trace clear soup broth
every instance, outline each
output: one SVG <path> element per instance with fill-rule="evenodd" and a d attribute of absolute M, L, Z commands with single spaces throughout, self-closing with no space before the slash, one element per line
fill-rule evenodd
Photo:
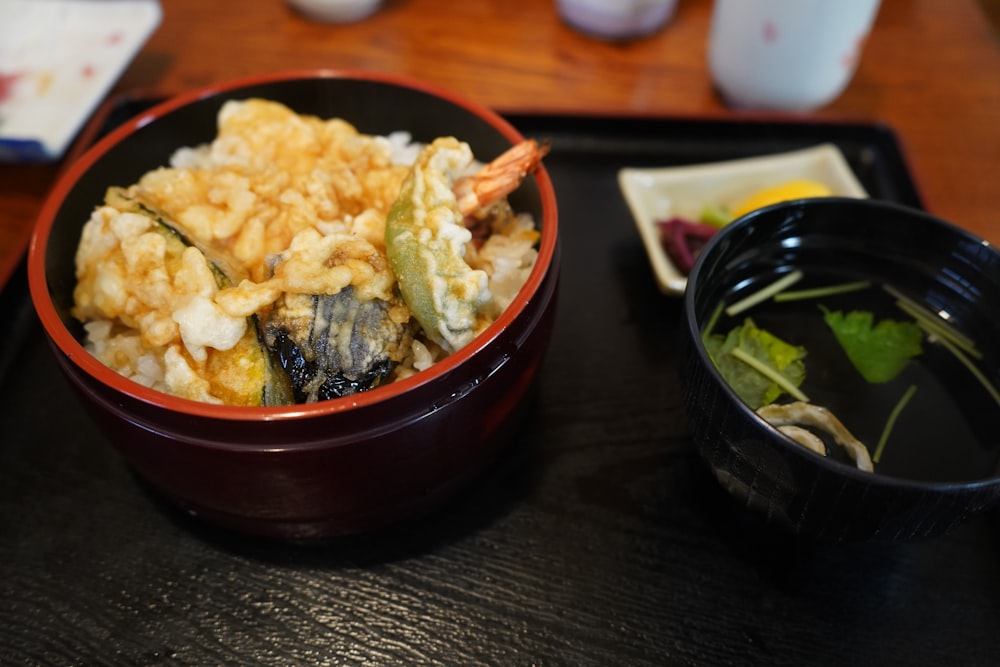
<path fill-rule="evenodd" d="M 780 302 L 770 299 L 732 317 L 722 314 L 712 327 L 712 333 L 724 335 L 748 316 L 757 326 L 791 344 L 806 348 L 806 378 L 800 387 L 813 403 L 829 409 L 873 454 L 891 413 L 911 385 L 917 389 L 897 418 L 874 472 L 903 479 L 939 482 L 960 482 L 994 476 L 1000 456 L 1000 406 L 987 389 L 957 357 L 936 339 L 923 335 L 921 355 L 913 358 L 899 375 L 885 384 L 870 384 L 855 368 L 824 319 L 820 305 L 832 311 L 870 311 L 876 323 L 885 318 L 913 321 L 912 317 L 897 306 L 895 297 L 874 281 L 866 289 L 818 298 Z M 812 272 L 786 291 L 796 291 L 863 280 L 864 276 Z M 992 383 L 997 376 L 995 365 L 997 356 L 991 352 L 998 341 L 974 341 L 984 358 L 971 360 Z M 840 446 L 828 447 L 830 457 L 855 466 Z M 741 295 L 751 293 L 775 280 L 771 275 L 740 291 Z M 793 401 L 786 393 L 777 402 Z"/>

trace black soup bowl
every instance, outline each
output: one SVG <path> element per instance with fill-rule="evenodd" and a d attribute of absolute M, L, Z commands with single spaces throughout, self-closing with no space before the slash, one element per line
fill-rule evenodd
<path fill-rule="evenodd" d="M 721 485 L 741 504 L 761 514 L 770 523 L 803 537 L 832 542 L 872 539 L 901 540 L 938 536 L 1000 502 L 1000 394 L 1000 254 L 996 247 L 950 223 L 916 209 L 873 200 L 821 198 L 779 204 L 750 213 L 724 228 L 705 246 L 688 279 L 682 324 L 680 367 L 683 399 L 696 445 Z M 841 446 L 822 435 L 827 455 L 813 453 L 760 416 L 731 386 L 708 351 L 704 335 L 723 337 L 746 322 L 804 350 L 805 379 L 800 386 L 810 404 L 824 406 L 864 445 L 875 462 L 871 472 L 860 469 Z M 919 324 L 914 311 L 948 323 L 942 331 L 916 327 L 921 350 L 892 379 L 866 380 L 826 320 L 830 313 L 870 315 L 871 332 L 883 322 Z M 785 291 L 808 297 L 808 290 L 847 285 L 851 290 L 800 299 L 769 298 L 734 316 L 719 310 L 721 304 L 731 305 L 797 271 L 802 278 Z M 950 336 L 973 343 L 972 352 L 963 352 Z M 871 354 L 879 362 L 893 355 L 881 349 Z M 793 401 L 786 393 L 777 403 Z"/>

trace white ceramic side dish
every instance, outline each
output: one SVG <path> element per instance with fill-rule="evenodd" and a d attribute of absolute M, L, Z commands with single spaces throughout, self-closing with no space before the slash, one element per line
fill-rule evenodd
<path fill-rule="evenodd" d="M 829 143 L 791 152 L 719 162 L 660 168 L 622 168 L 618 174 L 619 184 L 640 233 L 661 291 L 669 295 L 682 295 L 686 287 L 686 276 L 671 260 L 662 244 L 657 222 L 677 216 L 696 221 L 706 205 L 732 206 L 760 190 L 792 180 L 805 179 L 825 184 L 834 196 L 864 198 L 868 196 L 837 146 Z"/>
<path fill-rule="evenodd" d="M 162 10 L 158 0 L 0 0 L 0 162 L 46 162 L 59 159 L 83 124 L 161 22 Z"/>

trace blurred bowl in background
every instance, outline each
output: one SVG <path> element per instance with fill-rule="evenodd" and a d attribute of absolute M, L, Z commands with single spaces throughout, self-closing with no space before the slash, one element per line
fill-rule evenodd
<path fill-rule="evenodd" d="M 328 23 L 349 23 L 363 20 L 378 11 L 382 4 L 382 0 L 287 0 L 290 5 L 305 17 L 316 21 Z"/>
<path fill-rule="evenodd" d="M 566 24 L 583 33 L 604 39 L 619 40 L 638 38 L 652 34 L 664 26 L 675 11 L 677 0 L 557 0 L 557 10 Z"/>

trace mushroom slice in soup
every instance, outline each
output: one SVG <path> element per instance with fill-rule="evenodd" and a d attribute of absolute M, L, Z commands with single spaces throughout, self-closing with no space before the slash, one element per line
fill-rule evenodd
<path fill-rule="evenodd" d="M 873 472 L 873 464 L 867 448 L 849 432 L 847 428 L 828 410 L 820 406 L 800 401 L 783 404 L 772 404 L 761 407 L 756 412 L 771 424 L 811 450 L 816 452 L 815 443 L 812 439 L 807 440 L 808 444 L 800 440 L 801 434 L 795 431 L 790 433 L 782 428 L 788 426 L 806 426 L 820 430 L 830 435 L 838 445 L 842 446 L 859 469 L 869 472 Z"/>

